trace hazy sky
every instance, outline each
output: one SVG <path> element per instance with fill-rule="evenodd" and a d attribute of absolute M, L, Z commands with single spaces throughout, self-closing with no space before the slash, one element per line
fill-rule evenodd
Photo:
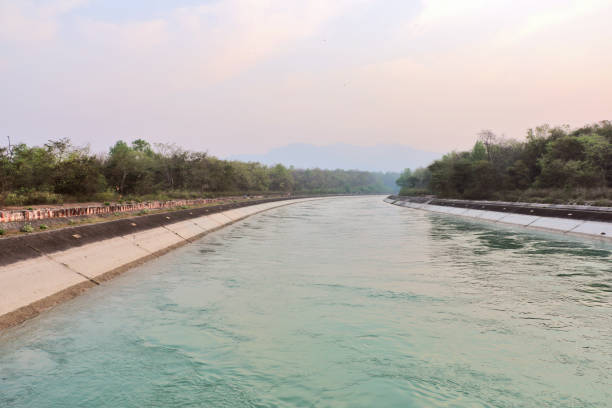
<path fill-rule="evenodd" d="M 399 142 L 419 149 L 442 152 L 472 145 L 477 132 L 484 127 L 520 139 L 528 128 L 542 123 L 579 125 L 612 117 L 612 0 L 142 0 L 0 0 L 0 143 L 10 134 L 12 139 L 38 145 L 50 138 L 70 137 L 79 144 L 91 143 L 93 151 L 103 151 L 118 139 L 132 140 L 141 137 L 153 142 L 174 142 L 190 149 L 207 150 L 218 155 L 256 153 L 294 142 L 321 144 L 341 142 L 363 145 Z"/>

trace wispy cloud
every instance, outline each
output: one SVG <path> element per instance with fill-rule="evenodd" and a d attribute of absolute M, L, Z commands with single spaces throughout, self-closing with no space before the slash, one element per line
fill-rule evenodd
<path fill-rule="evenodd" d="M 128 17 L 119 15 L 126 5 L 122 0 L 0 0 L 0 105 L 7 133 L 38 141 L 66 135 L 93 142 L 94 148 L 104 148 L 116 138 L 146 137 L 164 142 L 170 138 L 187 146 L 224 153 L 261 150 L 289 142 L 407 143 L 419 148 L 442 151 L 471 144 L 480 126 L 493 128 L 519 137 L 526 127 L 545 122 L 578 124 L 607 117 L 612 101 L 612 47 L 607 39 L 611 36 L 612 1 L 606 0 L 347 0 L 232 0 L 171 2 L 139 14 L 139 8 L 148 7 L 148 1 L 134 1 Z"/>
<path fill-rule="evenodd" d="M 407 22 L 399 32 L 404 40 L 417 38 L 421 41 L 428 41 L 440 36 L 449 43 L 474 45 L 479 44 L 497 46 L 511 45 L 524 40 L 528 40 L 529 36 L 561 26 L 571 25 L 573 21 L 604 12 L 609 13 L 612 9 L 612 3 L 608 0 L 466 0 L 459 1 L 450 0 L 421 0 L 421 12 L 413 19 Z"/>
<path fill-rule="evenodd" d="M 501 44 L 511 45 L 526 39 L 535 34 L 557 27 L 570 24 L 574 21 L 582 19 L 592 16 L 607 10 L 612 11 L 612 3 L 608 0 L 576 0 L 563 5 L 555 4 L 551 4 L 546 8 L 542 10 L 536 10 L 532 13 L 528 13 L 514 26 L 501 30 L 495 41 Z"/>
<path fill-rule="evenodd" d="M 72 10 L 85 3 L 85 0 L 58 0 L 46 2 L 38 2 L 31 0 L 22 0 L 18 1 L 6 0 L 0 0 L 0 41 L 8 43 L 38 43 L 54 39 L 59 29 L 60 25 L 59 18 L 64 14 Z"/>

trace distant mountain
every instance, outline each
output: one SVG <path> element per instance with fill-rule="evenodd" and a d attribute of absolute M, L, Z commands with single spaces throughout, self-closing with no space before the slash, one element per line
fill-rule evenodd
<path fill-rule="evenodd" d="M 237 155 L 229 158 L 235 160 L 260 162 L 267 165 L 272 165 L 280 163 L 286 166 L 293 166 L 297 168 L 350 169 L 387 172 L 400 172 L 406 168 L 414 168 L 427 166 L 433 161 L 440 158 L 443 154 L 417 150 L 400 144 L 380 144 L 373 146 L 358 146 L 339 143 L 325 146 L 319 146 L 308 144 L 292 144 L 272 149 L 266 153 L 258 155 Z"/>

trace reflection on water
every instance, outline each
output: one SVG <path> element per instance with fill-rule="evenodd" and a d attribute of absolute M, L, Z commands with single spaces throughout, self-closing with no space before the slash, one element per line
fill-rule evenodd
<path fill-rule="evenodd" d="M 504 268 L 504 274 L 515 276 L 519 274 L 525 275 L 517 284 L 530 284 L 531 282 L 527 277 L 537 271 L 541 279 L 548 274 L 552 277 L 550 284 L 562 284 L 575 290 L 583 292 L 589 288 L 602 292 L 610 292 L 612 280 L 612 267 L 610 262 L 612 250 L 608 244 L 602 242 L 574 239 L 551 233 L 541 233 L 516 227 L 479 223 L 455 217 L 430 215 L 433 227 L 430 234 L 431 240 L 437 240 L 438 231 L 451 243 L 446 243 L 439 257 L 449 253 L 458 254 L 462 258 L 469 253 L 468 258 L 455 260 L 461 263 L 474 264 L 486 263 L 488 258 L 495 259 L 499 251 L 507 261 L 512 263 L 512 268 Z M 612 297 L 600 292 L 596 299 L 577 298 L 579 302 L 592 301 L 608 304 L 612 303 Z M 571 283 L 561 282 L 555 278 L 572 278 Z M 505 286 L 515 292 L 521 288 Z M 575 298 L 570 296 L 565 299 L 568 301 Z M 478 261 L 473 260 L 475 256 L 479 257 Z M 537 290 L 545 290 L 539 286 Z"/>
<path fill-rule="evenodd" d="M 606 244 L 443 216 L 387 205 L 378 197 L 325 200 L 288 206 L 255 216 L 145 265 L 15 329 L 0 334 L 0 407 L 82 406 L 121 407 L 159 406 L 264 407 L 286 406 L 439 407 L 607 407 L 612 399 L 612 248 Z"/>

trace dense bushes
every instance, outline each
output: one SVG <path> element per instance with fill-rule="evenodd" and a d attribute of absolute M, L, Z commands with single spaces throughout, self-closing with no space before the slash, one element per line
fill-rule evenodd
<path fill-rule="evenodd" d="M 578 196 L 606 199 L 612 186 L 612 122 L 604 121 L 599 123 L 572 130 L 567 127 L 555 127 L 543 126 L 529 130 L 525 142 L 499 138 L 489 131 L 481 132 L 478 140 L 471 151 L 453 152 L 434 162 L 426 169 L 419 169 L 413 173 L 409 169 L 396 181 L 406 192 L 411 188 L 426 188 L 429 192 L 442 197 L 477 199 L 490 199 L 514 197 L 546 196 L 572 198 Z M 428 179 L 427 184 L 421 184 L 413 177 L 418 171 L 420 179 Z"/>
<path fill-rule="evenodd" d="M 392 191 L 394 181 L 398 175 L 393 173 L 373 173 L 361 171 L 327 170 L 314 169 L 306 170 L 287 168 L 280 164 L 270 167 L 257 163 L 221 160 L 204 153 L 186 151 L 174 145 L 160 144 L 153 146 L 140 138 L 129 144 L 119 140 L 106 155 L 91 155 L 87 149 L 74 147 L 68 138 L 50 142 L 41 147 L 32 147 L 22 144 L 13 147 L 0 149 L 0 198 L 4 205 L 18 205 L 56 203 L 71 200 L 113 201 L 119 199 L 159 199 L 208 197 L 230 194 L 281 192 L 330 193 L 387 193 Z"/>

